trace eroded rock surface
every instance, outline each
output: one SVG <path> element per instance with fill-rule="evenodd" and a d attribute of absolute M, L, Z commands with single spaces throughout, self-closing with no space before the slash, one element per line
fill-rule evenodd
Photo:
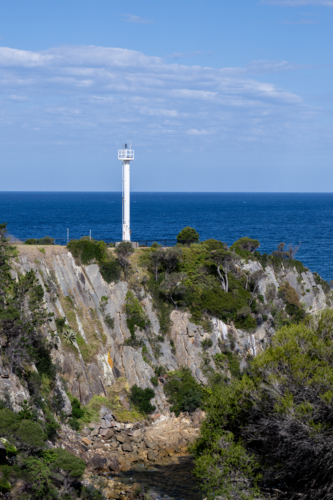
<path fill-rule="evenodd" d="M 275 332 L 273 317 L 269 314 L 262 318 L 258 317 L 256 330 L 250 333 L 235 328 L 232 323 L 228 325 L 216 318 L 212 318 L 212 330 L 208 331 L 192 322 L 189 312 L 174 310 L 171 314 L 171 328 L 169 334 L 159 344 L 159 354 L 156 355 L 149 338 L 142 332 L 137 333 L 144 341 L 150 361 L 145 358 L 141 348 L 134 348 L 124 344 L 130 337 L 124 307 L 128 284 L 123 282 L 107 284 L 102 277 L 96 264 L 85 266 L 78 265 L 66 248 L 54 246 L 45 247 L 42 253 L 38 247 L 20 246 L 18 258 L 13 261 L 13 276 L 15 280 L 18 274 L 34 270 L 44 290 L 47 309 L 55 315 L 50 324 L 50 331 L 57 335 L 56 318 L 66 318 L 66 323 L 77 333 L 77 343 L 71 347 L 60 335 L 58 346 L 52 353 L 53 359 L 61 368 L 69 390 L 84 403 L 88 403 L 93 395 L 105 395 L 107 390 L 121 377 L 127 380 L 129 386 L 137 384 L 140 388 L 154 388 L 156 396 L 152 402 L 162 412 L 167 406 L 161 383 L 156 388 L 151 382 L 154 372 L 152 366 L 162 366 L 169 370 L 174 370 L 182 366 L 188 366 L 199 382 L 206 383 L 206 375 L 203 369 L 203 355 L 209 355 L 214 366 L 213 356 L 221 352 L 221 344 L 240 354 L 245 361 L 247 354 L 256 355 L 265 347 Z M 261 271 L 262 275 L 258 284 L 258 289 L 265 303 L 274 300 L 279 304 L 277 292 L 280 285 L 286 281 L 296 290 L 300 301 L 308 312 L 315 313 L 328 306 L 329 300 L 322 287 L 311 272 L 298 273 L 296 269 L 282 268 L 277 274 L 269 265 L 264 269 L 258 261 L 250 261 L 242 264 L 242 272 L 251 274 Z M 28 392 L 15 377 L 8 373 L 0 373 L 0 395 L 9 394 L 13 404 L 19 406 L 20 401 L 28 397 Z M 150 322 L 151 335 L 160 335 L 159 321 L 150 296 L 142 289 L 138 296 Z M 62 392 L 65 403 L 64 412 L 70 414 L 70 404 L 59 379 L 57 383 L 58 390 Z M 211 346 L 204 352 L 202 342 L 210 338 Z M 102 297 L 108 299 L 103 313 L 100 308 Z M 106 320 L 107 316 L 115 321 L 113 328 Z M 128 404 L 125 394 L 121 397 L 125 408 Z M 50 337 L 50 332 L 45 330 L 45 335 Z"/>

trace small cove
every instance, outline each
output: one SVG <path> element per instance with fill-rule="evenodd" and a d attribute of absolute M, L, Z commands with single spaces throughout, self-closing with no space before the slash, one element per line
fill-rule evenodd
<path fill-rule="evenodd" d="M 109 477 L 120 479 L 124 483 L 130 485 L 137 483 L 148 489 L 153 499 L 167 500 L 202 500 L 203 496 L 200 491 L 192 473 L 194 464 L 192 458 L 184 457 L 179 460 L 179 463 L 165 466 L 155 466 L 147 468 L 142 465 L 128 471 L 117 474 Z"/>

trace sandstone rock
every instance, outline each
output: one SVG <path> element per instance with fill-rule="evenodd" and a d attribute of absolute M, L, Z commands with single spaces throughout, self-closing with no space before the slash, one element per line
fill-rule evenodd
<path fill-rule="evenodd" d="M 155 455 L 154 451 L 150 450 L 148 450 L 147 456 L 148 460 L 153 461 L 156 459 L 156 453 Z"/>
<path fill-rule="evenodd" d="M 122 463 L 121 467 L 121 471 L 126 471 L 131 469 L 131 462 L 130 462 L 126 460 L 126 461 Z"/>
<path fill-rule="evenodd" d="M 87 446 L 90 446 L 92 443 L 93 442 L 89 439 L 85 437 L 81 439 L 82 443 L 83 443 Z"/>
<path fill-rule="evenodd" d="M 103 492 L 104 496 L 108 499 L 114 499 L 116 500 L 121 498 L 121 494 L 120 490 L 116 490 L 112 488 L 106 488 Z"/>
<path fill-rule="evenodd" d="M 106 430 L 106 431 L 104 435 L 104 439 L 106 440 L 110 440 L 109 439 L 114 436 L 114 431 L 110 429 Z"/>
<path fill-rule="evenodd" d="M 109 419 L 105 418 L 104 421 L 107 427 L 110 428 L 112 424 L 111 419 Z"/>
<path fill-rule="evenodd" d="M 111 471 L 118 472 L 120 470 L 120 466 L 119 462 L 117 458 L 112 458 L 109 462 L 109 467 Z"/>
<path fill-rule="evenodd" d="M 84 427 L 80 433 L 80 434 L 82 437 L 86 437 L 90 435 L 91 434 L 91 430 L 87 427 Z"/>
<path fill-rule="evenodd" d="M 109 413 L 111 412 L 104 406 L 102 406 L 99 413 L 101 418 L 102 418 Z"/>
<path fill-rule="evenodd" d="M 156 448 L 156 444 L 153 442 L 147 439 L 144 441 L 147 448 L 154 450 Z"/>
<path fill-rule="evenodd" d="M 92 448 L 95 450 L 96 449 L 104 448 L 102 447 L 104 446 L 103 443 L 97 441 L 97 442 L 94 443 Z"/>
<path fill-rule="evenodd" d="M 130 443 L 126 443 L 126 442 L 122 444 L 122 450 L 128 452 L 133 452 L 133 447 Z"/>
<path fill-rule="evenodd" d="M 117 433 L 116 438 L 119 443 L 124 443 L 126 438 L 125 437 L 123 434 L 118 434 Z"/>
<path fill-rule="evenodd" d="M 142 432 L 139 430 L 135 430 L 132 434 L 131 439 L 132 441 L 137 442 L 141 441 L 143 439 Z"/>
<path fill-rule="evenodd" d="M 96 455 L 92 457 L 88 465 L 89 465 L 90 468 L 95 471 L 105 472 L 109 470 L 108 460 L 104 457 Z"/>
<path fill-rule="evenodd" d="M 156 461 L 155 459 L 155 464 L 157 465 L 164 466 L 168 465 L 168 460 L 164 459 L 157 459 Z"/>

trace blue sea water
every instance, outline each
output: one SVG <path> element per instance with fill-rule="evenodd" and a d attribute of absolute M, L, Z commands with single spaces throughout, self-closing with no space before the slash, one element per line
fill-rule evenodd
<path fill-rule="evenodd" d="M 215 238 L 231 244 L 240 237 L 247 236 L 258 239 L 261 244 L 260 251 L 270 253 L 282 241 L 288 244 L 301 245 L 296 258 L 328 280 L 333 279 L 333 194 L 268 193 L 131 193 L 131 225 L 133 241 L 158 240 L 164 239 L 175 240 L 177 234 L 183 227 L 190 225 L 198 231 L 201 239 Z M 114 241 L 121 240 L 121 193 L 13 192 L 0 192 L 0 222 L 7 222 L 9 233 L 19 239 L 38 238 L 48 235 L 54 237 L 58 243 L 66 243 L 68 227 L 70 239 L 88 235 L 90 229 L 93 238 Z"/>

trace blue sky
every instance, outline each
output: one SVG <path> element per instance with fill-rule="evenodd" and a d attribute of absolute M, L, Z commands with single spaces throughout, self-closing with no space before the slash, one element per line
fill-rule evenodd
<path fill-rule="evenodd" d="M 303 191 L 333 192 L 333 71 L 332 52 L 333 0 L 203 0 L 156 2 L 146 0 L 119 2 L 109 0 L 1 1 L 0 23 L 0 132 L 1 190 L 116 191 L 121 190 L 121 166 L 117 159 L 117 149 L 132 136 L 136 157 L 132 165 L 132 190 L 139 191 Z"/>

